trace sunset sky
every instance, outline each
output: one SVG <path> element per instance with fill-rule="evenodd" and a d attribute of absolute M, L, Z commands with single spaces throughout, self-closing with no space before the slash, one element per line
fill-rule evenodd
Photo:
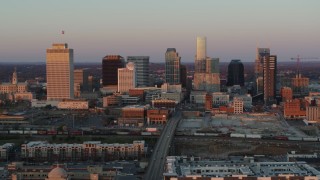
<path fill-rule="evenodd" d="M 254 61 L 256 47 L 269 47 L 272 54 L 278 55 L 279 61 L 289 61 L 290 57 L 294 57 L 298 55 L 306 57 L 320 57 L 320 0 L 314 0 L 303 1 L 299 0 L 199 0 L 89 0 L 57 0 L 53 1 L 41 0 L 10 0 L 1 2 L 0 11 L 0 62 L 45 62 L 45 51 L 55 42 L 67 42 L 70 48 L 74 49 L 75 62 L 101 62 L 102 57 L 108 54 L 118 54 L 124 57 L 131 55 L 149 55 L 151 62 L 164 62 L 164 55 L 167 48 L 176 48 L 182 58 L 182 62 L 193 62 L 196 49 L 196 39 L 198 35 L 207 37 L 207 55 L 211 57 L 219 57 L 221 61 L 228 62 L 232 59 L 240 59 L 244 61 Z M 61 35 L 63 29 L 65 34 Z"/>

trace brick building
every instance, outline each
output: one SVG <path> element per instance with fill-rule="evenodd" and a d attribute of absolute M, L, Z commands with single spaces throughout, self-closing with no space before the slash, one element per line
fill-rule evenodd
<path fill-rule="evenodd" d="M 147 110 L 147 124 L 165 124 L 167 121 L 168 120 L 170 111 L 166 109 L 151 109 Z"/>
<path fill-rule="evenodd" d="M 131 106 L 127 106 L 122 108 L 122 115 L 119 119 L 118 117 L 118 124 L 122 126 L 143 126 L 145 122 L 145 111 L 146 107 L 144 106 L 133 105 Z"/>
<path fill-rule="evenodd" d="M 294 100 L 290 100 L 286 102 L 285 101 L 284 108 L 284 117 L 287 119 L 301 119 L 305 117 L 306 115 L 306 110 L 303 109 L 301 105 L 302 105 L 301 101 L 298 99 L 292 99 Z"/>

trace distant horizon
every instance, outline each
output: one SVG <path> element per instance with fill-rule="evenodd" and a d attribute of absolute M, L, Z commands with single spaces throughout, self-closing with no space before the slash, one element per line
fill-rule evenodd
<path fill-rule="evenodd" d="M 45 62 L 36 61 L 32 62 L 22 62 L 15 61 L 11 62 L 0 62 L 0 64 L 12 65 L 21 64 L 21 65 L 26 64 L 28 65 L 33 64 L 41 64 L 45 65 L 47 63 Z M 102 61 L 100 62 L 74 62 L 74 64 L 101 64 L 102 62 Z M 289 60 L 291 61 L 281 61 L 277 62 L 278 64 L 289 63 L 295 64 L 298 63 L 294 60 Z M 309 63 L 318 63 L 320 62 L 320 58 L 317 62 L 317 60 L 306 61 Z M 158 64 L 165 64 L 165 62 L 151 62 L 149 63 Z M 194 64 L 194 62 L 181 62 L 181 64 Z M 241 62 L 246 63 L 254 63 L 254 61 L 242 61 L 241 59 Z M 231 61 L 231 60 L 227 62 L 225 61 L 219 62 L 221 63 L 230 63 Z M 302 65 L 306 62 L 300 62 L 301 66 Z"/>
<path fill-rule="evenodd" d="M 139 55 L 150 56 L 150 62 L 164 62 L 166 48 L 176 48 L 182 62 L 193 62 L 196 54 L 196 36 L 205 36 L 207 40 L 207 56 L 213 58 L 220 58 L 220 62 L 228 62 L 234 59 L 240 59 L 244 62 L 254 61 L 256 54 L 256 48 L 270 48 L 271 54 L 278 55 L 278 61 L 290 61 L 290 58 L 300 55 L 302 57 L 320 57 L 320 25 L 318 21 L 320 14 L 320 0 L 301 1 L 297 0 L 272 0 L 264 1 L 248 0 L 238 1 L 208 0 L 198 1 L 190 0 L 160 1 L 138 0 L 125 2 L 117 0 L 99 1 L 95 0 L 89 1 L 70 0 L 66 1 L 59 0 L 53 1 L 30 0 L 26 1 L 3 1 L 0 7 L 0 21 L 1 25 L 0 42 L 0 62 L 45 62 L 46 49 L 51 47 L 52 43 L 68 43 L 69 47 L 74 49 L 74 62 L 100 62 L 105 55 L 118 54 L 124 57 Z"/>

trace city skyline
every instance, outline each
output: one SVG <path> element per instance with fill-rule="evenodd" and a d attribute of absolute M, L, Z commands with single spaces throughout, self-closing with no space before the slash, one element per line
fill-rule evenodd
<path fill-rule="evenodd" d="M 320 1 L 312 0 L 307 3 L 300 1 L 280 1 L 257 2 L 249 0 L 239 2 L 205 1 L 201 3 L 190 1 L 168 1 L 150 2 L 142 0 L 130 2 L 123 6 L 123 2 L 116 1 L 100 2 L 73 1 L 63 2 L 63 6 L 58 2 L 44 2 L 37 0 L 25 2 L 18 2 L 12 1 L 4 2 L 0 9 L 0 21 L 2 25 L 0 48 L 0 62 L 45 62 L 45 49 L 52 43 L 68 43 L 76 50 L 74 62 L 98 62 L 107 54 L 118 54 L 124 57 L 129 56 L 150 56 L 150 62 L 164 62 L 163 51 L 171 47 L 178 49 L 181 56 L 181 62 L 193 62 L 196 53 L 195 44 L 196 36 L 206 36 L 208 41 L 207 56 L 212 57 L 219 57 L 221 62 L 228 62 L 232 59 L 240 59 L 244 62 L 253 62 L 255 58 L 255 48 L 260 47 L 267 47 L 272 49 L 274 53 L 278 55 L 278 62 L 290 61 L 290 58 L 299 55 L 307 57 L 319 57 L 320 36 L 316 33 L 320 31 L 320 25 L 316 23 L 319 13 L 317 9 L 320 5 Z"/>

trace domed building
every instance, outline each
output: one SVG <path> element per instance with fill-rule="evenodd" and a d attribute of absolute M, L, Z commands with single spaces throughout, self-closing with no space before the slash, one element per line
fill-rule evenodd
<path fill-rule="evenodd" d="M 45 179 L 48 180 L 69 180 L 67 172 L 66 173 L 65 169 L 61 168 L 62 167 L 57 166 L 48 173 L 48 178 Z"/>

